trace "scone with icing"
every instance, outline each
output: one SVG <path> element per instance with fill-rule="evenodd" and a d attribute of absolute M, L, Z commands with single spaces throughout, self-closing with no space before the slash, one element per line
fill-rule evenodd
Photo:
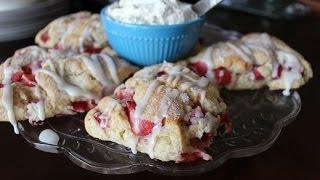
<path fill-rule="evenodd" d="M 70 56 L 70 54 L 65 57 L 61 54 L 57 53 L 49 52 L 42 48 L 35 46 L 31 46 L 15 52 L 14 56 L 10 58 L 0 66 L 0 112 L 1 116 L 0 121 L 10 121 L 14 127 L 16 133 L 18 133 L 17 126 L 17 121 L 29 120 L 31 124 L 40 124 L 44 119 L 58 115 L 66 115 L 85 112 L 93 108 L 100 99 L 106 95 L 112 94 L 116 87 L 137 70 L 137 68 L 124 62 L 119 59 L 113 58 L 104 53 L 92 55 L 82 55 Z"/>
<path fill-rule="evenodd" d="M 108 46 L 106 37 L 104 33 L 102 25 L 100 22 L 98 14 L 92 14 L 89 12 L 83 11 L 77 13 L 61 17 L 55 20 L 38 33 L 35 39 L 36 43 L 42 47 L 48 48 L 52 48 L 62 50 L 71 50 L 77 52 L 84 53 L 82 52 L 91 53 L 100 53 L 102 49 Z"/>
<path fill-rule="evenodd" d="M 204 149 L 210 145 L 215 135 L 220 124 L 224 123 L 230 132 L 231 124 L 226 115 L 226 105 L 221 98 L 218 89 L 204 77 L 200 77 L 187 68 L 183 66 L 164 63 L 164 64 L 145 68 L 137 73 L 124 84 L 117 88 L 113 96 L 106 97 L 100 101 L 97 107 L 89 111 L 85 119 L 85 128 L 90 135 L 101 140 L 115 142 L 131 149 L 133 153 L 137 153 L 137 151 L 148 154 L 153 159 L 157 159 L 163 161 L 172 161 L 181 162 L 192 161 L 202 157 L 205 160 L 210 160 L 211 156 L 206 153 Z"/>
<path fill-rule="evenodd" d="M 223 42 L 215 44 L 205 49 L 197 55 L 191 58 L 187 63 L 189 68 L 190 68 L 199 75 L 207 77 L 218 85 L 232 90 L 253 89 L 258 89 L 266 86 L 273 90 L 279 90 L 284 89 L 283 94 L 288 96 L 290 93 L 290 89 L 295 89 L 305 84 L 313 75 L 310 64 L 297 52 L 291 48 L 282 41 L 277 38 L 264 33 L 252 33 L 245 36 L 239 40 L 235 41 Z"/>

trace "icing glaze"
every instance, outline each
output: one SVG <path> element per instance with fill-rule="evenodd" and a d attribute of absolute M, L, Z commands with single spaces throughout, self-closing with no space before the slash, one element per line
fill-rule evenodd
<path fill-rule="evenodd" d="M 75 100 L 75 98 L 80 97 L 85 97 L 89 99 L 94 99 L 96 98 L 93 94 L 82 89 L 76 86 L 69 84 L 62 79 L 62 78 L 55 73 L 44 69 L 42 69 L 37 71 L 36 75 L 37 77 L 38 73 L 44 73 L 50 76 L 57 84 L 59 90 L 64 91 L 73 99 L 71 100 Z"/>
<path fill-rule="evenodd" d="M 59 140 L 60 138 L 58 134 L 52 130 L 50 129 L 46 129 L 44 130 L 40 133 L 38 139 L 39 137 L 39 141 L 52 145 L 58 145 Z"/>
<path fill-rule="evenodd" d="M 112 58 L 109 56 L 105 54 L 100 54 L 100 55 L 102 58 L 106 63 L 110 74 L 113 80 L 116 84 L 120 84 L 120 82 L 117 72 L 116 65 Z"/>
<path fill-rule="evenodd" d="M 7 112 L 7 116 L 9 121 L 12 125 L 16 134 L 19 134 L 19 130 L 18 129 L 16 120 L 13 108 L 13 90 L 11 84 L 11 79 L 13 72 L 13 68 L 9 66 L 5 68 L 4 69 L 4 78 L 2 84 L 4 85 L 3 90 L 2 103 Z"/>

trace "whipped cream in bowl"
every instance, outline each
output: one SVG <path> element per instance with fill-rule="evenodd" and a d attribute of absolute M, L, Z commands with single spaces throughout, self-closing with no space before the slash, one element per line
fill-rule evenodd
<path fill-rule="evenodd" d="M 204 22 L 204 18 L 197 15 L 193 10 L 191 5 L 177 0 L 120 0 L 104 8 L 101 12 L 101 19 L 110 44 L 120 57 L 128 60 L 132 63 L 142 66 L 147 66 L 160 63 L 164 61 L 172 62 L 185 57 L 191 53 L 198 42 L 198 40 L 201 28 Z"/>
<path fill-rule="evenodd" d="M 193 10 L 191 5 L 186 3 L 181 2 L 176 0 L 121 0 L 113 4 L 109 8 L 107 14 L 110 17 L 121 22 L 132 24 L 157 25 L 166 25 L 179 24 L 190 21 L 195 20 L 199 18 L 197 14 Z"/>

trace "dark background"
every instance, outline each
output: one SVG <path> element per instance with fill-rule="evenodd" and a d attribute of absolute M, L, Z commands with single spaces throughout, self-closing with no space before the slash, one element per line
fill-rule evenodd
<path fill-rule="evenodd" d="M 242 33 L 255 32 L 267 32 L 277 36 L 285 41 L 292 47 L 300 52 L 311 62 L 314 72 L 314 78 L 305 86 L 299 90 L 302 98 L 303 105 L 302 110 L 296 121 L 284 129 L 277 142 L 268 150 L 256 156 L 247 158 L 237 159 L 227 161 L 223 166 L 209 173 L 200 176 L 186 177 L 176 177 L 174 178 L 189 179 L 241 179 L 245 180 L 252 179 L 320 179 L 320 145 L 319 136 L 320 119 L 318 114 L 320 111 L 319 90 L 319 86 L 320 36 L 320 15 L 315 13 L 307 17 L 292 21 L 278 20 L 271 20 L 250 15 L 221 9 L 216 9 L 211 11 L 207 18 L 209 22 L 216 24 L 226 29 L 236 30 Z M 2 123 L 0 127 L 0 179 L 72 179 L 114 179 L 112 180 L 133 178 L 140 179 L 146 178 L 158 179 L 163 178 L 170 179 L 174 177 L 166 177 L 147 172 L 131 175 L 113 176 L 96 174 L 80 168 L 75 165 L 63 155 L 49 154 L 34 149 L 23 140 L 22 137 L 14 135 L 11 125 L 8 123 Z M 0 56 L 1 60 L 11 55 L 17 49 L 34 43 L 32 39 L 28 39 L 14 42 L 0 43 Z M 81 9 L 86 6 L 86 9 L 97 10 L 99 5 L 93 5 L 92 1 L 83 2 L 77 1 L 75 10 Z"/>

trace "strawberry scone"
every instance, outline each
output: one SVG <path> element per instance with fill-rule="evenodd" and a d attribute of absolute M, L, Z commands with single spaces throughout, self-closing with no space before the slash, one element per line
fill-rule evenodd
<path fill-rule="evenodd" d="M 216 135 L 218 127 L 223 122 L 230 131 L 231 124 L 226 113 L 226 105 L 221 98 L 218 89 L 204 77 L 200 77 L 184 66 L 165 63 L 164 64 L 145 68 L 137 73 L 124 84 L 118 87 L 113 96 L 106 97 L 100 101 L 97 107 L 89 111 L 85 119 L 85 128 L 90 135 L 101 140 L 115 142 L 131 149 L 133 153 L 141 152 L 148 154 L 150 158 L 165 161 L 188 162 L 201 158 L 208 161 L 212 157 L 205 152 L 205 148 L 209 146 Z"/>
<path fill-rule="evenodd" d="M 39 46 L 47 48 L 52 48 L 62 50 L 69 50 L 74 51 L 80 53 L 89 53 L 91 54 L 96 53 L 100 53 L 102 49 L 108 46 L 106 37 L 104 33 L 103 28 L 100 22 L 99 15 L 97 14 L 92 14 L 89 12 L 83 11 L 77 13 L 61 17 L 55 20 L 38 33 L 35 39 L 36 42 Z"/>
<path fill-rule="evenodd" d="M 138 69 L 118 59 L 112 58 L 106 53 L 91 55 L 81 55 L 65 57 L 61 54 L 57 55 L 51 51 L 49 52 L 42 48 L 35 46 L 31 46 L 15 52 L 14 56 L 10 58 L 0 66 L 0 112 L 1 116 L 0 121 L 10 121 L 14 127 L 15 132 L 18 133 L 17 125 L 17 121 L 28 120 L 30 123 L 35 125 L 40 123 L 47 118 L 59 115 L 66 115 L 85 112 L 93 108 L 100 99 L 106 95 L 112 94 L 115 88 Z"/>
<path fill-rule="evenodd" d="M 258 89 L 266 86 L 273 90 L 279 90 L 284 89 L 283 94 L 286 95 L 290 95 L 290 89 L 295 89 L 300 87 L 306 83 L 313 75 L 313 74 L 310 64 L 297 52 L 291 48 L 282 41 L 277 38 L 264 33 L 252 33 L 245 36 L 239 40 L 235 41 L 223 42 L 215 44 L 205 49 L 200 53 L 190 59 L 187 63 L 189 68 L 201 76 L 205 76 L 214 82 L 219 86 L 225 87 L 232 90 L 253 89 Z"/>

